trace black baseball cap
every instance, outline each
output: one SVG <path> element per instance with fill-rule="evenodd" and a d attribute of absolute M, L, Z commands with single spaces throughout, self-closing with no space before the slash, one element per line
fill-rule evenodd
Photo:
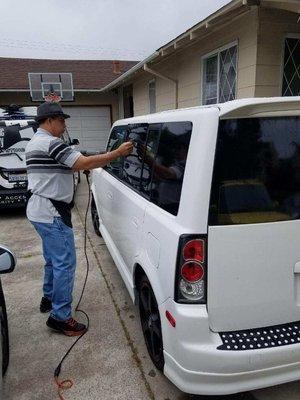
<path fill-rule="evenodd" d="M 37 115 L 34 119 L 38 122 L 44 119 L 59 116 L 65 118 L 65 119 L 70 118 L 70 116 L 64 113 L 60 104 L 53 102 L 54 103 L 48 102 L 46 102 L 42 104 L 37 108 Z"/>

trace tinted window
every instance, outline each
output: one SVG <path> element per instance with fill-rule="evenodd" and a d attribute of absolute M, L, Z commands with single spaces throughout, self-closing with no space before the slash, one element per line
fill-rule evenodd
<path fill-rule="evenodd" d="M 146 169 L 144 169 L 144 173 L 142 178 L 143 162 L 143 154 L 146 147 L 147 138 L 148 124 L 137 124 L 135 125 L 130 125 L 129 127 L 128 136 L 127 140 L 131 140 L 134 146 L 133 151 L 130 155 L 124 157 L 123 172 L 122 180 L 127 183 L 136 190 L 140 191 L 140 187 L 141 181 L 145 181 L 149 180 L 149 176 Z"/>
<path fill-rule="evenodd" d="M 150 154 L 146 154 L 145 159 L 145 163 L 153 169 L 152 175 L 151 200 L 160 207 L 174 215 L 177 215 L 179 204 L 184 173 L 187 155 L 191 134 L 192 126 L 191 122 L 172 122 L 168 123 L 163 123 L 157 153 L 155 158 Z"/>
<path fill-rule="evenodd" d="M 107 151 L 112 151 L 117 149 L 126 139 L 128 132 L 128 127 L 126 126 L 116 126 L 118 127 L 114 127 L 110 135 L 109 142 L 108 141 Z M 120 157 L 108 164 L 105 168 L 107 171 L 121 178 L 122 176 L 123 157 Z"/>
<path fill-rule="evenodd" d="M 300 219 L 300 117 L 275 117 L 273 118 L 256 118 L 225 120 L 220 122 L 216 152 L 210 207 L 210 224 L 222 225 L 231 224 L 261 223 L 296 219 Z"/>

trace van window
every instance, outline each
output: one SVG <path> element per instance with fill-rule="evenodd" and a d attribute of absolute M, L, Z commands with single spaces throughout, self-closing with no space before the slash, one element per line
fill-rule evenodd
<path fill-rule="evenodd" d="M 33 136 L 37 129 L 37 125 L 34 121 L 29 121 L 27 125 L 21 127 L 19 123 L 8 125 L 0 124 L 0 152 L 25 152 L 24 141 L 29 141 Z M 22 141 L 22 147 L 18 146 Z"/>
<path fill-rule="evenodd" d="M 272 222 L 283 221 L 300 218 L 300 117 L 273 117 L 271 118 L 251 118 L 226 120 L 220 121 L 217 144 L 211 194 L 209 221 L 210 225 L 223 225 Z"/>
<path fill-rule="evenodd" d="M 146 147 L 147 138 L 148 124 L 135 124 L 133 125 L 129 125 L 128 135 L 127 140 L 133 141 L 134 148 L 132 153 L 124 158 L 123 171 L 122 175 L 122 180 L 127 183 L 133 188 L 140 191 L 141 180 L 146 182 L 149 178 L 149 175 L 147 169 L 143 167 L 143 154 Z M 143 176 L 141 175 L 143 170 Z"/>
<path fill-rule="evenodd" d="M 113 128 L 112 132 L 111 132 L 107 147 L 107 151 L 112 151 L 118 148 L 126 139 L 128 132 L 128 126 L 118 126 Z M 108 164 L 105 168 L 107 171 L 116 176 L 120 178 L 122 177 L 122 176 L 123 157 L 120 157 Z"/>
<path fill-rule="evenodd" d="M 187 155 L 192 129 L 192 122 L 170 122 L 162 124 L 161 134 L 156 157 L 147 157 L 147 152 L 145 158 L 145 162 L 153 168 L 152 176 L 151 195 L 151 201 L 160 207 L 174 215 L 177 215 L 179 204 L 184 173 Z"/>

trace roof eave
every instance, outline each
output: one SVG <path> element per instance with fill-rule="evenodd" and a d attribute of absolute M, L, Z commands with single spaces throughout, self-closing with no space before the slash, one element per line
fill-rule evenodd
<path fill-rule="evenodd" d="M 235 17 L 238 17 L 249 10 L 260 5 L 289 10 L 291 4 L 293 11 L 298 10 L 299 4 L 299 0 L 233 0 L 221 8 L 174 39 L 161 47 L 148 57 L 140 62 L 116 79 L 102 89 L 102 91 L 106 91 L 114 89 L 120 86 L 124 83 L 135 73 L 140 69 L 143 69 L 144 65 L 153 61 L 159 57 L 163 57 L 175 52 L 186 44 L 198 39 L 206 33 L 208 28 L 215 26 L 219 19 L 225 16 L 232 11 L 236 11 Z"/>
<path fill-rule="evenodd" d="M 159 54 L 156 50 L 155 52 L 145 59 L 141 61 L 123 74 L 100 90 L 103 92 L 107 92 L 105 91 L 111 90 L 118 86 L 123 82 L 130 76 L 132 75 L 140 69 L 143 68 L 143 65 L 153 60 L 160 55 Z"/>
<path fill-rule="evenodd" d="M 113 81 L 102 89 L 102 91 L 106 91 L 114 89 L 119 86 L 123 83 L 146 64 L 153 61 L 159 57 L 169 54 L 168 48 L 176 49 L 181 47 L 182 43 L 186 41 L 191 41 L 197 37 L 194 35 L 195 31 L 202 27 L 208 28 L 214 19 L 221 16 L 226 13 L 240 6 L 246 5 L 250 2 L 256 1 L 258 0 L 233 0 L 197 24 L 193 26 L 186 31 L 158 49 L 148 57 L 140 62 Z"/>

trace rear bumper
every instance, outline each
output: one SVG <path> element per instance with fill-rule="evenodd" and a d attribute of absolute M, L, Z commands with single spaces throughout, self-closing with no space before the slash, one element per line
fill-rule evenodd
<path fill-rule="evenodd" d="M 29 194 L 27 189 L 0 189 L 0 209 L 2 208 L 15 207 L 25 207 L 27 203 L 29 198 Z"/>
<path fill-rule="evenodd" d="M 168 353 L 164 352 L 165 360 L 165 364 L 164 373 L 178 388 L 184 392 L 192 394 L 211 395 L 223 395 L 230 394 L 258 389 L 280 384 L 300 379 L 300 362 L 286 365 L 282 365 L 272 368 L 229 374 L 223 373 L 210 373 L 188 370 L 179 365 Z"/>
<path fill-rule="evenodd" d="M 240 351 L 230 350 L 221 350 L 217 349 L 222 343 L 221 339 L 219 334 L 210 330 L 209 319 L 205 305 L 188 305 L 175 303 L 173 300 L 169 299 L 160 306 L 165 360 L 164 373 L 178 388 L 187 393 L 205 395 L 225 395 L 267 387 L 300 379 L 300 343 L 276 347 Z M 176 320 L 176 328 L 172 327 L 165 316 L 167 309 Z"/>

